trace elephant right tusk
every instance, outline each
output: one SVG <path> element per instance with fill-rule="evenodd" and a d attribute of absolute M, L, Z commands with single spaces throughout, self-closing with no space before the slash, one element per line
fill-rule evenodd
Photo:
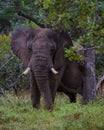
<path fill-rule="evenodd" d="M 21 74 L 26 75 L 30 72 L 30 67 L 27 67 L 25 71 Z"/>
<path fill-rule="evenodd" d="M 51 70 L 53 74 L 58 74 L 58 70 L 57 72 L 52 66 Z"/>

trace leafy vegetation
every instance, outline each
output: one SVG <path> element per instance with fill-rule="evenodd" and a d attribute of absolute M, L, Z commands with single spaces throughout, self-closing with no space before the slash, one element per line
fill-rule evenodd
<path fill-rule="evenodd" d="M 26 89 L 29 85 L 28 80 L 27 78 L 29 77 L 25 77 L 22 75 L 21 74 L 24 68 L 24 67 L 20 62 L 18 58 L 17 60 L 17 57 L 13 55 L 13 54 L 10 48 L 11 34 L 7 36 L 8 35 L 3 34 L 1 35 L 0 36 L 0 88 L 2 87 L 3 89 L 7 90 L 11 89 L 10 90 L 14 88 L 14 92 L 17 93 L 17 88 L 23 89 L 22 88 L 23 86 L 27 86 L 25 87 Z"/>
<path fill-rule="evenodd" d="M 10 22 L 10 28 L 13 28 L 14 26 L 21 25 L 26 25 L 27 21 L 29 23 L 33 22 L 40 26 L 41 27 L 48 27 L 56 29 L 58 29 L 66 31 L 70 31 L 72 38 L 77 40 L 78 42 L 79 43 L 85 45 L 96 45 L 98 46 L 103 44 L 104 42 L 104 37 L 103 39 L 104 31 L 103 27 L 104 15 L 104 2 L 101 0 L 86 0 L 88 1 L 82 0 L 65 0 L 67 1 L 59 0 L 43 0 L 45 1 L 39 0 L 29 0 L 31 1 L 23 0 L 0 0 L 0 10 L 1 26 L 3 26 L 2 22 L 3 23 L 5 23 L 5 26 L 8 24 L 4 22 L 1 21 L 4 20 L 4 19 Z M 2 27 L 1 30 L 3 29 Z"/>
<path fill-rule="evenodd" d="M 97 46 L 96 55 L 97 53 L 97 59 L 100 65 L 103 64 L 104 47 L 103 48 L 104 40 L 104 26 L 103 28 L 104 22 L 104 1 L 100 0 L 86 0 L 88 1 L 82 0 L 65 0 L 67 1 L 59 0 L 43 0 L 45 1 L 39 0 L 28 0 L 30 1 L 24 0 L 0 0 L 0 33 L 5 32 L 5 28 L 8 33 L 8 27 L 10 32 L 15 26 L 20 25 L 30 26 L 34 28 L 39 27 L 37 26 L 44 27 L 49 27 L 54 29 L 58 29 L 62 31 L 70 32 L 71 37 L 79 43 L 85 46 Z M 99 65 L 97 65 L 98 70 L 99 69 Z M 76 60 L 77 57 L 74 56 Z M 66 51 L 66 53 L 68 52 L 70 51 Z M 99 60 L 99 58 L 101 59 L 103 60 Z"/>
<path fill-rule="evenodd" d="M 5 35 L 0 35 L 0 62 L 1 60 L 0 65 L 2 61 L 3 61 L 11 55 L 10 44 L 10 36 L 11 35 L 7 36 L 4 34 Z M 8 51 L 8 55 L 7 53 Z"/>
<path fill-rule="evenodd" d="M 39 109 L 33 109 L 30 103 L 29 97 L 25 92 L 24 97 L 22 92 L 22 96 L 16 97 L 9 95 L 5 98 L 0 98 L 0 129 L 3 130 L 14 130 L 12 129 L 19 130 L 64 130 L 103 130 L 104 126 L 104 99 L 100 99 L 93 102 L 91 102 L 87 105 L 82 105 L 80 102 L 79 97 L 77 100 L 79 101 L 76 103 L 71 104 L 68 102 L 68 98 L 64 95 L 62 94 L 59 94 L 56 96 L 55 105 L 53 112 L 49 112 L 49 111 L 43 109 L 43 103 L 41 99 L 41 105 Z"/>
<path fill-rule="evenodd" d="M 69 59 L 67 60 L 74 61 L 72 60 L 78 61 L 79 60 L 83 60 L 83 56 L 77 52 L 78 48 L 77 46 L 74 46 L 70 47 L 70 49 L 65 48 L 65 57 Z"/>

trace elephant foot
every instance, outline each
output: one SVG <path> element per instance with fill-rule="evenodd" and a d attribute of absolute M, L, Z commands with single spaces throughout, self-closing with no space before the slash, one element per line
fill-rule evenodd
<path fill-rule="evenodd" d="M 31 99 L 31 103 L 34 109 L 35 108 L 39 108 L 40 104 L 40 99 L 35 100 L 34 98 Z"/>
<path fill-rule="evenodd" d="M 32 103 L 32 107 L 35 108 L 37 108 L 38 109 L 40 105 L 38 102 L 38 104 L 36 103 Z"/>
<path fill-rule="evenodd" d="M 71 103 L 75 103 L 76 101 L 76 93 L 69 92 L 65 92 L 66 95 L 68 96 Z"/>
<path fill-rule="evenodd" d="M 44 107 L 46 109 L 50 111 L 51 113 L 53 110 L 53 104 L 48 104 L 46 103 Z"/>
<path fill-rule="evenodd" d="M 72 103 L 76 103 L 76 99 L 70 99 L 71 104 Z"/>
<path fill-rule="evenodd" d="M 72 92 L 68 93 L 69 99 L 70 97 L 70 102 L 73 103 L 77 102 L 76 101 L 76 93 L 70 93 Z"/>
<path fill-rule="evenodd" d="M 40 105 L 41 104 L 32 104 L 32 107 L 38 109 Z"/>

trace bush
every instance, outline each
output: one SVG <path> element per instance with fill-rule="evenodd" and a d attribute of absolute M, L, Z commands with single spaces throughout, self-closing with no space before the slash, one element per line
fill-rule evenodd
<path fill-rule="evenodd" d="M 28 86 L 26 85 L 30 85 L 26 82 L 28 81 L 27 78 L 29 77 L 23 77 L 21 74 L 24 68 L 24 66 L 20 63 L 19 59 L 15 56 L 13 54 L 10 48 L 10 44 L 11 34 L 7 36 L 5 35 L 0 35 L 0 87 L 5 88 L 3 89 L 7 89 L 11 90 L 9 89 L 14 88 L 14 89 L 17 94 L 17 88 L 23 88 L 21 87 L 26 86 L 25 88 Z"/>

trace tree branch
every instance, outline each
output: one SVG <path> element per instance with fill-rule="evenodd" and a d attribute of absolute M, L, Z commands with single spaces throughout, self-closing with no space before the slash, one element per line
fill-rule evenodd
<path fill-rule="evenodd" d="M 30 20 L 39 26 L 43 28 L 45 27 L 44 24 L 39 23 L 36 19 L 32 17 L 27 14 L 26 14 L 23 12 L 19 10 L 18 13 L 18 15 L 28 19 Z"/>
<path fill-rule="evenodd" d="M 104 81 L 104 74 L 101 78 L 100 77 L 96 86 L 97 91 L 101 86 Z"/>

